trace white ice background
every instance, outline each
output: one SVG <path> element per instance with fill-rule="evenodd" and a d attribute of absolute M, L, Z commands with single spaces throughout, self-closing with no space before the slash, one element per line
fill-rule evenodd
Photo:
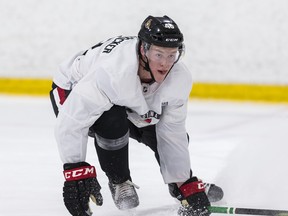
<path fill-rule="evenodd" d="M 190 136 L 190 151 L 192 168 L 195 174 L 207 182 L 212 182 L 223 187 L 225 194 L 224 200 L 213 205 L 258 208 L 283 209 L 288 210 L 287 196 L 288 192 L 288 176 L 287 172 L 288 156 L 287 136 L 288 120 L 288 105 L 270 105 L 247 103 L 204 101 L 193 101 L 189 102 L 189 111 L 187 121 L 187 129 Z M 62 185 L 64 180 L 62 172 L 62 167 L 53 133 L 55 118 L 48 98 L 12 97 L 0 96 L 0 141 L 1 145 L 0 156 L 1 171 L 0 184 L 0 216 L 70 216 L 63 204 L 62 197 Z M 130 167 L 133 180 L 140 188 L 138 192 L 140 199 L 140 205 L 132 215 L 138 216 L 169 216 L 176 215 L 177 209 L 177 203 L 170 196 L 160 174 L 159 168 L 151 151 L 146 146 L 131 140 L 130 145 Z M 89 140 L 88 146 L 87 161 L 96 166 L 98 173 L 98 179 L 103 189 L 104 203 L 102 207 L 91 205 L 95 216 L 114 216 L 131 215 L 132 213 L 119 211 L 114 205 L 108 187 L 106 177 L 100 168 L 92 140 Z"/>

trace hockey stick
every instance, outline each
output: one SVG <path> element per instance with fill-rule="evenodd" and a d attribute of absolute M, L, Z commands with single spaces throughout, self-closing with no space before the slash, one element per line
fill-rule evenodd
<path fill-rule="evenodd" d="M 232 214 L 236 214 L 255 215 L 260 215 L 277 216 L 288 216 L 288 210 L 280 210 L 262 209 L 258 209 L 244 208 L 226 207 L 214 206 L 210 206 L 209 209 L 210 212 L 213 213 Z"/>

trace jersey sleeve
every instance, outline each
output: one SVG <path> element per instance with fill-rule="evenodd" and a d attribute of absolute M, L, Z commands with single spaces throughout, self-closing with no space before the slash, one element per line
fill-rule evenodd
<path fill-rule="evenodd" d="M 160 120 L 156 126 L 157 145 L 160 158 L 160 166 L 162 175 L 165 183 L 182 182 L 190 178 L 190 172 L 191 168 L 190 161 L 190 156 L 188 146 L 188 140 L 186 128 L 187 107 L 190 93 L 192 86 L 192 80 L 191 73 L 185 65 L 178 63 L 167 77 L 165 81 L 166 83 L 165 88 L 163 88 L 163 93 L 168 100 L 168 105 L 163 107 L 163 111 Z"/>
<path fill-rule="evenodd" d="M 81 72 L 85 70 L 81 70 L 81 71 L 80 73 L 79 67 L 81 60 L 84 56 L 82 55 L 84 51 L 80 51 L 59 65 L 59 67 L 55 74 L 53 76 L 53 82 L 57 84 L 57 86 L 61 87 L 62 89 L 71 90 L 74 86 L 85 74 Z"/>
<path fill-rule="evenodd" d="M 63 163 L 73 163 L 85 160 L 86 156 L 86 152 L 88 137 L 88 131 L 90 126 L 101 116 L 104 111 L 109 110 L 112 106 L 109 99 L 98 87 L 95 81 L 95 77 L 85 76 L 73 89 L 69 96 L 61 108 L 58 116 L 56 122 L 55 131 L 55 135 L 61 159 L 62 159 Z"/>
<path fill-rule="evenodd" d="M 187 108 L 187 101 L 179 105 L 164 107 L 163 114 L 160 121 L 156 126 L 156 133 L 158 145 L 157 146 L 160 158 L 160 166 L 162 175 L 165 183 L 182 182 L 186 181 L 190 176 L 190 159 L 188 145 L 188 139 L 185 127 L 185 123 Z"/>

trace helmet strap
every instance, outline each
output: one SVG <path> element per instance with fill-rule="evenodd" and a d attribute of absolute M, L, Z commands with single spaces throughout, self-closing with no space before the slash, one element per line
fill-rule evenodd
<path fill-rule="evenodd" d="M 140 60 L 145 65 L 142 65 L 143 69 L 148 72 L 150 73 L 152 80 L 150 84 L 154 83 L 155 82 L 156 82 L 155 78 L 153 74 L 149 65 L 149 61 L 147 56 L 146 55 L 145 53 L 145 60 L 143 57 L 140 50 L 141 45 L 142 41 L 140 41 L 138 49 L 138 52 Z"/>
<path fill-rule="evenodd" d="M 148 72 L 149 73 L 150 73 L 152 80 L 150 84 L 155 83 L 153 82 L 157 82 L 156 81 L 149 65 L 149 61 L 147 56 L 145 55 L 146 62 L 145 60 L 144 60 L 141 54 L 140 53 L 140 57 L 141 61 L 145 64 L 143 66 L 144 70 Z"/>

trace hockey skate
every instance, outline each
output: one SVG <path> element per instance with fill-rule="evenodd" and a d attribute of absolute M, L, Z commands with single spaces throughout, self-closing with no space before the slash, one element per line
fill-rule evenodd
<path fill-rule="evenodd" d="M 204 183 L 205 189 L 205 193 L 206 193 L 208 198 L 210 202 L 217 202 L 221 200 L 222 200 L 223 196 L 224 196 L 224 192 L 223 192 L 222 188 L 219 188 L 221 187 L 214 185 L 216 184 Z"/>
<path fill-rule="evenodd" d="M 129 180 L 126 181 L 120 184 L 114 184 L 110 182 L 109 181 L 109 186 L 112 196 L 114 202 L 117 208 L 121 210 L 125 210 L 134 208 L 138 206 L 139 204 L 139 199 L 135 189 L 140 187 L 136 185 Z"/>

